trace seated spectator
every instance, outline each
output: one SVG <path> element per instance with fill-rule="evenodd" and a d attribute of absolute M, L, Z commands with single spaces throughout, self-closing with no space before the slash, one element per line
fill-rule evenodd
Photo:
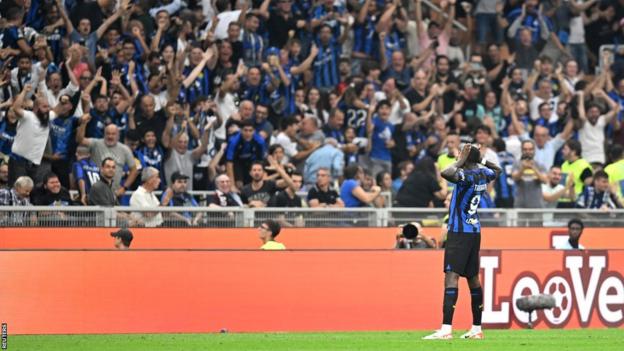
<path fill-rule="evenodd" d="M 319 168 L 316 173 L 316 184 L 308 190 L 307 199 L 308 204 L 310 208 L 319 207 L 345 207 L 344 202 L 340 198 L 338 193 L 331 185 L 332 178 L 329 169 L 325 168 Z"/>
<path fill-rule="evenodd" d="M 582 234 L 584 229 L 584 223 L 580 219 L 574 218 L 569 221 L 567 226 L 568 228 L 569 239 L 564 244 L 556 246 L 555 249 L 566 250 L 577 250 L 575 249 L 583 250 L 586 248 L 579 243 Z"/>
<path fill-rule="evenodd" d="M 61 185 L 60 181 L 57 175 L 53 173 L 48 173 L 44 178 L 43 184 L 39 187 L 35 188 L 31 194 L 32 204 L 36 206 L 69 206 L 73 204 L 69 191 Z M 62 215 L 62 212 L 58 213 Z"/>
<path fill-rule="evenodd" d="M 88 195 L 92 186 L 100 179 L 100 170 L 96 163 L 91 159 L 89 149 L 83 146 L 79 146 L 76 150 L 76 162 L 73 163 L 72 170 L 70 177 L 70 183 L 73 189 L 78 189 L 79 194 L 78 195 L 79 202 L 86 206 L 88 203 Z"/>
<path fill-rule="evenodd" d="M 379 186 L 373 186 L 369 192 L 365 191 L 360 183 L 364 175 L 363 169 L 357 164 L 351 164 L 344 169 L 344 181 L 341 187 L 340 193 L 340 197 L 344 202 L 346 207 L 363 207 L 373 203 L 376 198 L 380 195 L 381 189 Z"/>
<path fill-rule="evenodd" d="M 193 196 L 187 192 L 188 176 L 175 171 L 171 176 L 171 185 L 163 193 L 161 197 L 161 206 L 180 207 L 198 207 L 199 205 Z M 173 212 L 169 212 L 166 221 L 169 225 L 178 226 L 181 224 L 188 226 L 197 226 L 202 218 L 202 212 L 185 212 L 181 213 Z"/>
<path fill-rule="evenodd" d="M 161 203 L 153 192 L 158 189 L 161 181 L 159 172 L 156 168 L 148 167 L 143 169 L 141 176 L 142 183 L 136 191 L 134 191 L 130 199 L 130 206 L 143 209 L 156 209 Z M 147 227 L 157 227 L 163 225 L 163 218 L 161 212 L 145 212 L 134 212 L 133 216 L 139 221 Z"/>
<path fill-rule="evenodd" d="M 7 163 L 3 160 L 1 161 L 0 162 L 0 189 L 9 189 L 10 187 L 8 181 L 9 170 L 8 169 L 8 163 Z"/>
<path fill-rule="evenodd" d="M 396 238 L 396 242 L 395 249 L 418 249 L 435 248 L 437 247 L 435 239 L 422 234 L 422 228 L 419 222 L 414 222 L 403 225 L 400 225 L 398 228 L 402 230 L 397 234 Z"/>
<path fill-rule="evenodd" d="M 342 175 L 344 166 L 344 154 L 338 147 L 336 139 L 332 138 L 325 138 L 325 145 L 317 149 L 309 155 L 305 162 L 304 171 L 304 180 L 307 187 L 311 187 L 316 181 L 317 170 L 324 168 L 330 170 L 331 176 L 335 179 Z"/>
<path fill-rule="evenodd" d="M 214 195 L 208 199 L 208 207 L 242 207 L 243 203 L 238 193 L 232 191 L 232 183 L 228 175 L 222 174 L 215 178 L 215 182 L 216 190 Z"/>
<path fill-rule="evenodd" d="M 275 241 L 275 239 L 279 234 L 281 230 L 281 226 L 277 221 L 271 220 L 266 220 L 261 223 L 258 229 L 259 229 L 259 236 L 263 244 L 260 249 L 265 250 L 284 250 L 286 249 L 285 245 L 279 242 Z"/>
<path fill-rule="evenodd" d="M 379 186 L 382 194 L 388 194 L 392 195 L 392 177 L 390 172 L 383 171 L 378 173 L 375 177 L 375 184 Z M 386 195 L 378 197 L 379 202 L 376 201 L 376 207 L 391 207 L 392 203 L 389 200 Z"/>
<path fill-rule="evenodd" d="M 303 207 L 303 200 L 295 193 L 301 189 L 303 181 L 303 176 L 299 173 L 295 172 L 290 177 L 295 187 L 287 187 L 283 190 L 279 191 L 272 196 L 269 202 L 269 207 Z"/>
<path fill-rule="evenodd" d="M 616 194 L 612 193 L 609 186 L 608 174 L 602 170 L 595 172 L 593 179 L 593 185 L 589 186 L 585 186 L 582 192 L 577 199 L 576 205 L 578 208 L 595 209 L 599 209 L 603 211 L 608 211 L 613 209 L 622 207 Z"/>
<path fill-rule="evenodd" d="M 26 176 L 21 176 L 15 181 L 14 186 L 10 189 L 0 189 L 0 206 L 31 206 L 30 198 L 29 197 L 34 185 L 32 179 Z M 10 214 L 5 212 L 4 212 L 0 218 L 0 222 L 5 226 L 18 225 L 24 225 L 28 220 L 28 213 L 11 211 Z"/>
<path fill-rule="evenodd" d="M 433 160 L 429 158 L 425 158 L 416 165 L 413 172 L 409 175 L 397 193 L 396 200 L 398 207 L 433 207 L 433 203 L 435 199 L 444 200 L 447 194 L 446 182 L 442 180 L 439 172 L 435 166 Z"/>

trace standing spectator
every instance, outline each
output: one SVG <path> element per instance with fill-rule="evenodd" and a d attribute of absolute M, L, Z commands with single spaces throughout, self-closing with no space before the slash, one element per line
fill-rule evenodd
<path fill-rule="evenodd" d="M 272 46 L 282 48 L 286 45 L 290 33 L 300 29 L 304 28 L 308 25 L 305 20 L 294 14 L 292 7 L 293 1 L 291 0 L 278 0 L 277 2 L 276 9 L 269 12 L 269 6 L 272 0 L 264 0 L 259 9 L 259 14 L 265 18 L 267 30 L 269 34 L 269 46 Z"/>
<path fill-rule="evenodd" d="M 304 169 L 304 180 L 306 187 L 311 186 L 316 182 L 316 175 L 318 170 L 322 168 L 330 170 L 330 176 L 336 179 L 342 175 L 344 166 L 344 154 L 338 147 L 337 139 L 331 138 L 326 138 L 324 146 L 317 149 L 306 159 Z"/>
<path fill-rule="evenodd" d="M 116 161 L 111 157 L 107 157 L 102 160 L 100 170 L 100 177 L 91 187 L 88 197 L 88 205 L 93 206 L 100 206 L 109 207 L 118 206 L 119 202 L 116 194 L 113 188 L 113 180 L 116 174 Z"/>
<path fill-rule="evenodd" d="M 501 16 L 504 3 L 504 1 L 498 0 L 480 0 L 476 2 L 475 13 L 475 18 L 477 30 L 477 41 L 480 46 L 483 53 L 489 35 L 490 42 L 493 42 L 497 44 L 502 44 L 504 29 L 500 27 L 499 20 L 499 16 Z"/>
<path fill-rule="evenodd" d="M 395 142 L 392 136 L 394 132 L 394 125 L 389 121 L 391 109 L 390 101 L 386 100 L 382 100 L 378 105 L 376 109 L 376 114 L 372 121 L 369 117 L 368 130 L 371 139 L 369 143 L 371 146 L 370 156 L 371 168 L 371 173 L 376 174 L 382 171 L 392 172 L 392 164 L 391 149 L 395 147 Z"/>
<path fill-rule="evenodd" d="M 512 170 L 515 163 L 515 158 L 510 152 L 506 151 L 506 143 L 501 139 L 496 139 L 493 145 L 498 157 L 500 167 L 502 171 L 498 178 L 495 181 L 495 190 L 496 194 L 495 203 L 497 208 L 514 208 L 514 197 L 515 187 Z"/>
<path fill-rule="evenodd" d="M 568 222 L 567 228 L 568 226 L 569 239 L 562 245 L 555 247 L 556 249 L 565 250 L 574 250 L 576 249 L 583 250 L 586 248 L 579 243 L 582 234 L 584 229 L 584 224 L 580 219 L 574 218 Z"/>
<path fill-rule="evenodd" d="M 447 191 L 446 183 L 442 179 L 432 159 L 425 158 L 418 162 L 397 193 L 396 200 L 398 207 L 433 207 L 433 203 L 435 199 L 442 200 L 446 199 Z"/>
<path fill-rule="evenodd" d="M 594 92 L 594 96 L 602 98 L 607 101 L 609 109 L 605 114 L 601 114 L 600 108 L 596 105 L 590 105 L 585 112 L 583 98 L 582 93 L 578 97 L 580 100 L 579 115 L 581 126 L 579 130 L 579 141 L 582 147 L 583 152 L 582 157 L 595 167 L 598 164 L 602 165 L 606 161 L 604 145 L 605 145 L 605 127 L 610 124 L 613 119 L 617 116 L 620 110 L 620 105 L 614 101 L 601 89 Z"/>
<path fill-rule="evenodd" d="M 57 116 L 50 122 L 50 137 L 51 153 L 44 153 L 44 158 L 48 160 L 51 166 L 51 170 L 58 175 L 62 185 L 66 188 L 70 186 L 69 174 L 71 173 L 71 157 L 74 152 L 76 145 L 76 129 L 80 123 L 80 119 L 72 114 L 73 108 L 70 96 L 61 96 L 59 103 L 53 110 Z"/>
<path fill-rule="evenodd" d="M 326 168 L 319 168 L 316 173 L 316 184 L 308 190 L 307 199 L 309 207 L 343 207 L 345 206 L 337 191 L 331 186 L 332 179 L 330 170 Z"/>
<path fill-rule="evenodd" d="M 165 173 L 164 170 L 164 164 L 166 157 L 165 151 L 163 149 L 157 142 L 155 131 L 147 129 L 142 138 L 142 145 L 135 150 L 134 154 L 140 162 L 141 168 L 152 167 L 158 169 L 161 175 L 161 185 L 160 185 L 162 191 L 165 187 L 166 182 L 164 178 Z"/>
<path fill-rule="evenodd" d="M 105 135 L 103 139 L 89 138 L 85 137 L 86 126 L 91 118 L 91 114 L 86 114 L 81 117 L 81 121 L 76 134 L 76 141 L 79 145 L 88 146 L 94 163 L 102 163 L 106 158 L 110 157 L 116 162 L 115 173 L 112 184 L 113 189 L 118 197 L 123 195 L 127 189 L 131 189 L 138 173 L 137 167 L 132 152 L 129 147 L 119 142 L 119 128 L 114 124 L 108 125 L 105 129 Z M 123 184 L 121 182 L 125 166 L 128 170 L 128 174 Z"/>
<path fill-rule="evenodd" d="M 532 0 L 522 5 L 520 13 L 516 10 L 509 14 L 509 17 L 516 16 L 508 30 L 508 38 L 515 40 L 513 47 L 516 57 L 516 62 L 519 67 L 526 70 L 530 70 L 537 58 L 539 54 L 546 44 L 550 35 L 550 30 L 546 19 L 542 11 L 542 7 L 537 8 L 538 0 Z"/>
<path fill-rule="evenodd" d="M 590 163 L 581 157 L 582 153 L 582 147 L 579 141 L 570 139 L 566 142 L 562 150 L 562 155 L 565 161 L 561 167 L 562 174 L 566 177 L 573 177 L 574 179 L 574 191 L 576 198 L 580 195 L 585 185 L 592 185 L 593 168 Z M 574 202 L 564 199 L 562 199 L 557 207 L 564 208 L 574 208 Z"/>
<path fill-rule="evenodd" d="M 351 164 L 344 169 L 344 181 L 340 190 L 340 197 L 345 204 L 345 207 L 363 207 L 373 203 L 374 200 L 380 195 L 381 189 L 379 186 L 373 186 L 369 192 L 365 191 L 362 187 L 360 183 L 364 175 L 363 169 L 357 164 Z"/>
<path fill-rule="evenodd" d="M 100 179 L 100 171 L 98 166 L 92 159 L 88 148 L 84 146 L 79 146 L 76 151 L 76 162 L 73 163 L 72 168 L 72 172 L 70 175 L 70 182 L 72 189 L 78 189 L 80 203 L 86 206 L 88 203 L 88 195 L 92 186 Z"/>
<path fill-rule="evenodd" d="M 322 91 L 328 92 L 335 87 L 339 83 L 340 77 L 338 71 L 338 63 L 341 52 L 340 44 L 335 41 L 332 37 L 332 30 L 330 26 L 326 24 L 320 26 L 318 38 L 319 38 L 317 45 L 319 50 L 314 62 L 314 85 Z"/>
<path fill-rule="evenodd" d="M 548 180 L 545 169 L 540 165 L 536 163 L 534 159 L 535 153 L 535 143 L 531 140 L 525 140 L 522 144 L 522 153 L 521 160 L 516 162 L 513 167 L 512 177 L 515 183 L 516 188 L 516 192 L 513 205 L 517 208 L 543 208 L 542 188 L 542 184 L 548 182 Z"/>
<path fill-rule="evenodd" d="M 193 196 L 187 192 L 188 176 L 175 171 L 171 176 L 171 185 L 163 193 L 161 197 L 161 206 L 178 207 L 198 207 L 199 205 Z M 178 226 L 181 224 L 188 226 L 197 226 L 202 218 L 202 212 L 185 212 L 181 213 L 175 212 L 169 212 L 165 222 Z"/>
<path fill-rule="evenodd" d="M 50 120 L 56 117 L 55 113 L 50 108 L 46 100 L 42 98 L 36 98 L 34 102 L 33 112 L 23 109 L 25 96 L 32 91 L 32 85 L 26 85 L 19 95 L 16 98 L 13 104 L 12 109 L 19 121 L 17 126 L 15 138 L 12 146 L 9 167 L 9 184 L 14 183 L 17 178 L 26 175 L 37 183 L 42 181 L 45 170 L 41 165 L 44 152 L 49 137 L 50 125 Z"/>
<path fill-rule="evenodd" d="M 609 186 L 608 174 L 602 170 L 595 172 L 593 179 L 593 184 L 590 186 L 585 186 L 578 198 L 576 204 L 577 208 L 595 209 L 599 209 L 603 211 L 608 211 L 617 208 L 622 207 L 615 194 L 610 191 Z"/>
<path fill-rule="evenodd" d="M 557 153 L 569 138 L 573 131 L 574 130 L 572 121 L 570 119 L 562 132 L 551 138 L 548 129 L 542 126 L 536 125 L 533 134 L 536 145 L 536 152 L 535 159 L 538 164 L 540 164 L 546 168 L 550 168 L 555 162 L 555 157 Z"/>
<path fill-rule="evenodd" d="M 193 149 L 189 151 L 189 137 L 187 133 L 187 129 L 191 124 L 188 119 L 188 115 L 185 115 L 185 118 L 178 133 L 174 136 L 173 140 L 169 141 L 169 137 L 173 124 L 173 119 L 169 119 L 163 135 L 163 143 L 170 149 L 164 163 L 164 168 L 165 174 L 174 174 L 176 171 L 186 175 L 193 174 L 193 167 L 201 158 L 206 151 L 209 144 L 209 140 L 214 121 L 209 122 L 204 128 L 199 144 Z M 192 181 L 188 186 L 188 190 L 193 190 Z"/>
<path fill-rule="evenodd" d="M 130 206 L 144 210 L 156 210 L 152 212 L 144 211 L 138 212 L 134 212 L 133 215 L 136 219 L 147 227 L 157 227 L 163 225 L 163 218 L 161 213 L 155 209 L 160 206 L 160 202 L 154 193 L 159 187 L 161 180 L 158 169 L 152 167 L 148 167 L 143 169 L 141 176 L 142 183 L 136 191 L 134 191 L 130 199 Z"/>
<path fill-rule="evenodd" d="M 267 153 L 267 148 L 264 139 L 257 133 L 251 120 L 246 120 L 241 123 L 241 131 L 233 136 L 229 139 L 226 155 L 226 164 L 228 177 L 234 181 L 236 189 L 241 189 L 243 185 L 249 183 L 251 180 L 249 173 L 251 166 L 254 161 L 260 161 L 264 159 Z"/>

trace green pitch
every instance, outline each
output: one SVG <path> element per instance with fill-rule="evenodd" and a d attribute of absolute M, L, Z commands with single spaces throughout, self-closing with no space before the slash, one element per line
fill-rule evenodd
<path fill-rule="evenodd" d="M 361 332 L 339 333 L 267 333 L 263 334 L 239 333 L 215 334 L 150 334 L 98 335 L 8 336 L 8 350 L 36 350 L 40 351 L 55 350 L 87 350 L 91 351 L 102 350 L 208 350 L 212 351 L 229 350 L 241 351 L 258 350 L 277 351 L 286 350 L 290 351 L 301 350 L 369 350 L 373 351 L 400 350 L 446 350 L 477 351 L 494 350 L 498 351 L 519 350 L 525 351 L 532 350 L 546 351 L 551 350 L 593 350 L 597 351 L 622 350 L 624 338 L 624 329 L 598 330 L 486 330 L 485 340 L 467 340 L 455 339 L 447 341 L 426 341 L 419 339 L 428 333 L 422 332 Z M 459 337 L 464 331 L 455 331 L 455 338 Z"/>

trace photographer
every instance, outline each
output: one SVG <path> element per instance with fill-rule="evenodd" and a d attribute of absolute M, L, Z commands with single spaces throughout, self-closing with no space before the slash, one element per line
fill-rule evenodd
<path fill-rule="evenodd" d="M 422 228 L 419 222 L 412 222 L 407 224 L 399 226 L 400 232 L 396 236 L 396 240 L 395 249 L 425 249 L 436 248 L 436 244 L 435 239 L 429 237 L 422 234 Z"/>

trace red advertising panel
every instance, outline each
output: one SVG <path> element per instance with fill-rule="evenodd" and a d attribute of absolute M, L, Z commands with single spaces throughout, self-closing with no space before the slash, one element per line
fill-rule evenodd
<path fill-rule="evenodd" d="M 14 334 L 138 333 L 215 332 L 223 328 L 236 332 L 277 331 L 402 330 L 431 329 L 439 327 L 443 292 L 442 251 L 295 251 L 273 252 L 248 251 L 0 251 L 0 318 Z M 621 273 L 624 266 L 624 250 L 573 252 L 541 250 L 482 251 L 481 275 L 484 286 L 484 323 L 491 328 L 521 328 L 528 314 L 515 310 L 514 300 L 522 295 L 546 292 L 555 295 L 559 306 L 552 310 L 538 312 L 534 318 L 537 328 L 621 327 L 623 322 L 624 296 L 624 281 Z M 454 324 L 458 329 L 470 327 L 470 298 L 466 284 L 462 281 Z"/>
<path fill-rule="evenodd" d="M 256 228 L 136 228 L 131 230 L 134 235 L 133 248 L 150 249 L 256 249 L 261 246 Z M 388 249 L 394 247 L 397 228 L 284 228 L 278 239 L 290 249 Z M 109 233 L 117 228 L 0 228 L 0 249 L 112 249 L 113 243 Z M 482 229 L 482 249 L 545 249 L 552 248 L 553 239 L 566 235 L 567 228 L 519 228 L 502 227 Z M 624 249 L 624 236 L 621 228 L 586 228 L 581 239 L 582 244 L 589 249 Z M 424 228 L 425 234 L 438 239 L 440 235 L 440 228 Z"/>

